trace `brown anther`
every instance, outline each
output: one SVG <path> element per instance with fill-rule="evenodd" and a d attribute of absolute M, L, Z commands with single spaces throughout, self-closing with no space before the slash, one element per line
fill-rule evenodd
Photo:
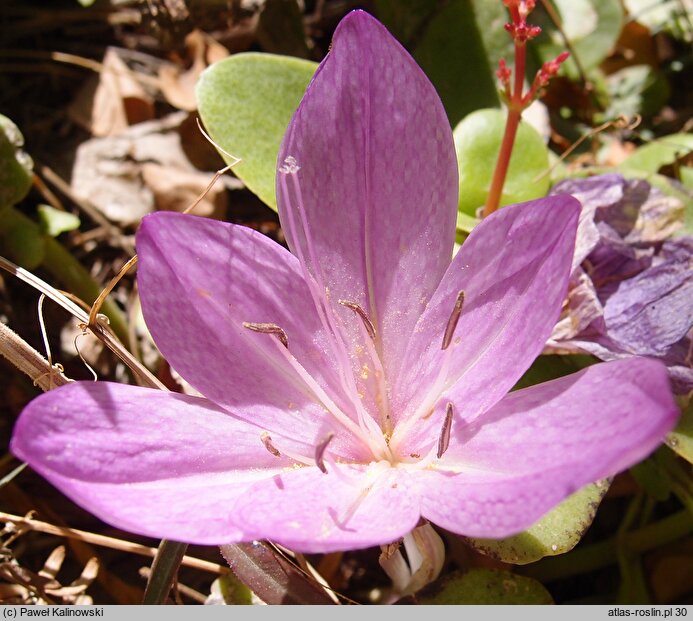
<path fill-rule="evenodd" d="M 243 322 L 243 327 L 255 332 L 275 335 L 286 348 L 288 348 L 288 338 L 285 331 L 277 325 L 272 323 L 257 323 Z"/>
<path fill-rule="evenodd" d="M 421 455 L 418 453 L 412 453 L 414 452 L 410 453 L 410 457 L 416 459 L 420 459 Z"/>
<path fill-rule="evenodd" d="M 273 445 L 271 437 L 268 432 L 263 432 L 260 437 L 263 444 L 268 451 L 269 452 L 276 457 L 280 457 L 281 455 L 280 451 Z"/>
<path fill-rule="evenodd" d="M 453 416 L 453 407 L 452 403 L 448 403 L 446 407 L 446 413 L 438 443 L 437 458 L 440 459 L 448 448 L 450 440 L 451 428 Z"/>
<path fill-rule="evenodd" d="M 453 310 L 448 321 L 444 335 L 441 349 L 446 350 L 449 346 L 451 342 L 462 311 L 465 295 L 464 291 L 460 290 L 458 294 L 456 300 Z"/>
<path fill-rule="evenodd" d="M 315 461 L 317 466 L 323 473 L 327 474 L 327 470 L 325 466 L 324 459 L 324 455 L 328 445 L 334 437 L 334 433 L 330 432 L 316 447 L 315 452 Z"/>
<path fill-rule="evenodd" d="M 339 300 L 338 303 L 348 308 L 356 313 L 360 317 L 369 336 L 374 341 L 376 337 L 376 330 L 365 311 L 359 304 L 346 300 Z"/>

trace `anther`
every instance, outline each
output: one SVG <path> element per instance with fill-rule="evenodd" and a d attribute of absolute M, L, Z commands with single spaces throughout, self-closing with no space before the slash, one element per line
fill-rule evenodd
<path fill-rule="evenodd" d="M 288 338 L 285 331 L 277 325 L 272 323 L 257 323 L 243 322 L 242 326 L 254 332 L 266 334 L 271 334 L 276 336 L 284 346 L 288 349 Z"/>
<path fill-rule="evenodd" d="M 327 474 L 327 470 L 325 466 L 324 459 L 324 455 L 328 445 L 334 437 L 334 433 L 330 432 L 316 447 L 315 452 L 315 461 L 317 466 L 323 473 Z"/>
<path fill-rule="evenodd" d="M 296 159 L 292 156 L 289 156 L 284 159 L 284 164 L 278 168 L 278 172 L 285 174 L 293 174 L 297 173 L 300 169 Z"/>
<path fill-rule="evenodd" d="M 359 304 L 346 300 L 338 300 L 339 304 L 348 308 L 356 313 L 361 319 L 368 334 L 373 341 L 376 337 L 376 330 L 365 311 Z"/>
<path fill-rule="evenodd" d="M 441 349 L 446 350 L 450 345 L 461 314 L 465 296 L 464 291 L 460 290 L 457 296 L 455 304 L 447 324 L 444 335 Z"/>
<path fill-rule="evenodd" d="M 280 451 L 273 445 L 272 440 L 268 432 L 263 432 L 260 437 L 262 442 L 265 447 L 272 455 L 276 457 L 280 457 L 281 455 Z"/>
<path fill-rule="evenodd" d="M 438 443 L 437 458 L 440 459 L 449 447 L 450 438 L 453 415 L 453 407 L 452 403 L 448 403 L 446 407 L 446 413 Z"/>

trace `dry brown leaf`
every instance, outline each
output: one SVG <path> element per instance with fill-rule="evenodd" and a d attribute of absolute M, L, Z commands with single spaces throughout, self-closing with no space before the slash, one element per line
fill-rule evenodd
<path fill-rule="evenodd" d="M 19 604 L 23 603 L 42 604 L 93 604 L 92 598 L 84 593 L 97 576 L 99 565 L 97 558 L 91 558 L 84 567 L 79 577 L 70 584 L 63 586 L 56 577 L 61 568 L 65 558 L 66 551 L 64 546 L 59 546 L 52 551 L 41 570 L 36 573 L 21 566 L 10 550 L 4 556 L 8 559 L 0 564 L 0 601 L 4 604 Z"/>
<path fill-rule="evenodd" d="M 125 226 L 137 224 L 143 216 L 157 209 L 186 209 L 200 195 L 213 178 L 213 173 L 200 172 L 189 160 L 183 147 L 180 130 L 187 117 L 186 113 L 178 112 L 159 120 L 147 122 L 129 128 L 117 136 L 89 140 L 78 147 L 71 182 L 73 192 L 81 199 L 90 203 L 110 220 Z M 226 204 L 220 181 L 195 213 L 223 217 Z"/>
<path fill-rule="evenodd" d="M 86 128 L 95 136 L 102 137 L 116 135 L 129 126 L 154 118 L 154 101 L 146 92 L 136 74 L 130 70 L 115 48 L 108 48 L 102 62 L 103 67 L 100 74 L 91 78 L 80 91 L 68 109 L 68 113 L 72 120 Z"/>
<path fill-rule="evenodd" d="M 182 110 L 192 111 L 198 108 L 194 89 L 200 75 L 205 68 L 211 64 L 228 56 L 228 50 L 207 34 L 197 29 L 187 35 L 185 41 L 188 56 L 192 63 L 189 69 L 183 70 L 175 66 L 165 65 L 160 68 L 159 73 L 160 87 L 164 96 L 170 104 Z"/>
<path fill-rule="evenodd" d="M 145 163 L 142 168 L 142 176 L 145 183 L 153 192 L 155 197 L 156 210 L 183 211 L 195 202 L 200 195 L 204 192 L 210 181 L 210 175 L 202 172 L 188 171 L 183 171 L 153 163 Z M 217 183 L 207 193 L 191 213 L 197 215 L 221 219 L 225 213 L 227 204 L 225 188 L 222 183 Z"/>

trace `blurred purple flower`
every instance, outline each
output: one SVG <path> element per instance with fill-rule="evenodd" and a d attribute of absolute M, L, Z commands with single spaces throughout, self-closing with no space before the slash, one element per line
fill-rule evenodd
<path fill-rule="evenodd" d="M 675 392 L 686 393 L 693 389 L 693 236 L 671 237 L 682 226 L 684 206 L 680 200 L 666 195 L 643 180 L 627 180 L 620 175 L 610 174 L 561 182 L 551 192 L 557 194 L 570 193 L 581 201 L 583 206 L 574 263 L 566 306 L 548 344 L 548 350 L 563 353 L 588 352 L 603 360 L 614 360 L 638 355 L 658 358 L 667 365 Z"/>
<path fill-rule="evenodd" d="M 382 25 L 363 12 L 353 12 L 338 26 L 330 54 L 318 69 L 283 139 L 277 187 L 281 222 L 293 254 L 258 233 L 244 227 L 167 212 L 146 216 L 136 238 L 140 261 L 138 280 L 146 322 L 163 355 L 205 399 L 109 383 L 75 383 L 40 396 L 25 409 L 15 428 L 12 450 L 71 498 L 111 524 L 143 534 L 190 542 L 217 544 L 269 538 L 302 552 L 322 552 L 384 544 L 406 535 L 423 517 L 454 532 L 481 537 L 501 537 L 523 530 L 577 488 L 626 468 L 656 448 L 678 417 L 664 367 L 656 361 L 637 359 L 600 365 L 550 383 L 506 394 L 542 349 L 559 314 L 571 267 L 579 206 L 572 197 L 558 196 L 504 209 L 480 223 L 452 262 L 458 183 L 453 139 L 443 107 L 428 79 Z"/>

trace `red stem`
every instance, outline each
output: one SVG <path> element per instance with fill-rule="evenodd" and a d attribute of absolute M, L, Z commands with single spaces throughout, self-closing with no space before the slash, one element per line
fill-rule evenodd
<path fill-rule="evenodd" d="M 516 42 L 515 47 L 514 89 L 508 104 L 508 114 L 503 138 L 490 188 L 482 216 L 486 217 L 498 209 L 512 153 L 514 143 L 524 107 L 522 93 L 525 70 L 526 50 L 525 44 Z"/>
<path fill-rule="evenodd" d="M 498 209 L 503 188 L 512 152 L 512 150 L 521 117 L 521 111 L 513 108 L 509 108 L 504 134 L 491 185 L 482 216 L 484 218 Z"/>

